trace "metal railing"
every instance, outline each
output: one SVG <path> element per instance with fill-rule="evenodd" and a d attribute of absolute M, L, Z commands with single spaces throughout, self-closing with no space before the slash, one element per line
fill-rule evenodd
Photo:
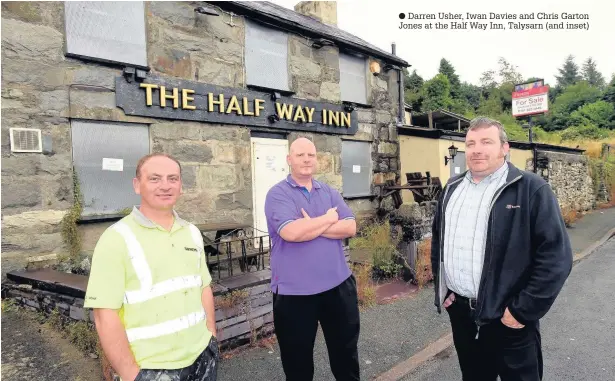
<path fill-rule="evenodd" d="M 204 247 L 206 255 L 208 267 L 213 277 L 219 279 L 230 277 L 239 273 L 264 270 L 268 262 L 270 250 L 270 242 L 268 234 L 252 227 L 248 228 L 242 228 L 233 230 L 215 240 L 211 240 L 204 234 Z"/>

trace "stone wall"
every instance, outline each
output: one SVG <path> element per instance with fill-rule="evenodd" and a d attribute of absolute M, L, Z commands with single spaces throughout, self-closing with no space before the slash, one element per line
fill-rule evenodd
<path fill-rule="evenodd" d="M 580 211 L 585 211 L 593 209 L 596 203 L 593 180 L 590 175 L 588 159 L 585 155 L 579 154 L 572 154 L 548 151 L 537 151 L 537 173 L 545 179 L 551 186 L 558 200 L 560 207 L 564 210 L 568 209 Z M 528 160 L 527 167 L 528 172 L 532 170 L 532 160 Z"/>
<path fill-rule="evenodd" d="M 252 184 L 250 143 L 250 130 L 246 127 L 162 120 L 125 115 L 115 104 L 115 77 L 121 75 L 121 67 L 64 57 L 64 15 L 62 2 L 11 2 L 2 4 L 2 219 L 2 272 L 23 266 L 28 257 L 65 251 L 60 232 L 60 220 L 73 203 L 71 119 L 143 123 L 150 125 L 150 148 L 152 152 L 168 152 L 178 157 L 183 165 L 185 193 L 177 208 L 179 213 L 195 223 L 252 223 Z M 245 19 L 240 15 L 232 16 L 219 9 L 220 17 L 202 17 L 194 12 L 194 4 L 186 2 L 147 2 L 146 6 L 148 59 L 152 73 L 172 77 L 230 87 L 245 88 L 244 54 L 245 50 Z M 395 123 L 397 100 L 397 73 L 389 70 L 376 77 L 367 72 L 369 108 L 359 107 L 355 112 L 359 125 L 359 132 L 352 137 L 304 133 L 289 133 L 290 142 L 300 136 L 310 136 L 317 146 L 320 169 L 317 178 L 342 190 L 341 155 L 342 138 L 372 142 L 373 184 L 399 179 L 399 152 Z M 291 35 L 289 39 L 289 71 L 291 86 L 296 98 L 332 102 L 340 102 L 338 47 L 312 48 L 305 38 Z M 41 128 L 45 143 L 45 154 L 10 153 L 9 127 Z M 110 223 L 84 225 L 84 252 L 91 252 L 98 236 Z M 350 207 L 359 215 L 373 215 L 379 203 L 369 198 L 349 200 Z"/>

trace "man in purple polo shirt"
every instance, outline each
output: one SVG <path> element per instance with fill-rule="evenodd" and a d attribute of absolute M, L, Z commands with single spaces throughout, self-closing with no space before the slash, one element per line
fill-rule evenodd
<path fill-rule="evenodd" d="M 281 352 L 281 359 L 287 381 L 312 380 L 314 371 L 313 358 L 313 349 L 319 321 L 322 328 L 328 350 L 331 369 L 336 380 L 359 380 L 358 342 L 360 326 L 356 281 L 345 260 L 341 240 L 356 235 L 356 222 L 352 212 L 338 192 L 327 185 L 312 179 L 316 164 L 316 150 L 314 144 L 306 138 L 299 138 L 292 143 L 287 161 L 292 171 L 287 178 L 271 188 L 266 197 L 265 212 L 272 246 L 271 257 L 274 326 Z"/>

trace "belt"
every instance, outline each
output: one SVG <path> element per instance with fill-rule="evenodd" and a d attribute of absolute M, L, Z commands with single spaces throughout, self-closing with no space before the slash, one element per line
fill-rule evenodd
<path fill-rule="evenodd" d="M 454 292 L 455 296 L 455 303 L 459 302 L 460 304 L 464 304 L 468 306 L 471 310 L 475 310 L 477 301 L 475 298 L 468 298 L 464 296 L 462 296 Z"/>

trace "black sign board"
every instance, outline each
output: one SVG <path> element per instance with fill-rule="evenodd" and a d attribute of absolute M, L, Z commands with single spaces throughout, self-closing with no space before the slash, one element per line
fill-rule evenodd
<path fill-rule="evenodd" d="M 196 82 L 150 75 L 142 82 L 129 82 L 123 77 L 116 77 L 116 105 L 124 110 L 126 115 L 131 115 L 178 120 L 185 120 L 214 123 L 253 126 L 280 129 L 351 135 L 356 133 L 358 126 L 356 112 L 345 110 L 344 105 L 303 100 L 282 96 L 276 99 L 273 93 L 243 89 L 223 87 Z"/>

